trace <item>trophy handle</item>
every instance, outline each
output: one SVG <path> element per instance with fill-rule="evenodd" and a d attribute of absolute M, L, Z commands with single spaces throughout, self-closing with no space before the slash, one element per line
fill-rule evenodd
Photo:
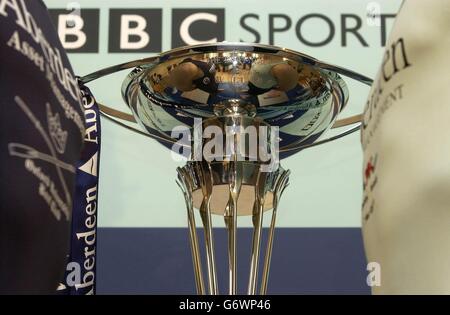
<path fill-rule="evenodd" d="M 144 132 L 139 129 L 132 126 L 123 121 L 138 124 L 132 115 L 112 108 L 102 104 L 99 104 L 100 113 L 102 117 L 124 128 L 139 134 L 161 142 L 164 142 L 168 144 L 176 144 L 182 147 L 189 148 L 191 147 L 180 142 L 176 139 L 168 137 L 161 133 L 154 129 L 150 134 L 150 130 L 147 130 L 147 132 Z"/>
<path fill-rule="evenodd" d="M 163 135 L 156 132 L 150 134 L 142 131 L 123 122 L 137 123 L 133 115 L 112 108 L 102 104 L 99 104 L 100 112 L 103 117 L 112 122 L 131 131 L 158 141 L 167 142 L 165 143 L 173 144 L 177 143 L 177 140 Z M 280 148 L 278 152 L 290 152 L 300 150 L 333 141 L 353 133 L 359 130 L 361 125 L 362 114 L 347 117 L 336 121 L 330 129 L 334 129 L 356 124 L 356 126 L 350 128 L 334 136 L 306 145 L 299 145 L 287 148 Z M 189 146 L 185 144 L 179 143 L 179 145 L 188 148 Z"/>
<path fill-rule="evenodd" d="M 133 123 L 137 123 L 133 115 L 128 113 L 123 112 L 112 108 L 102 104 L 99 104 L 99 108 L 103 113 L 121 120 Z M 362 114 L 359 114 L 342 119 L 338 120 L 333 124 L 332 129 L 338 128 L 353 124 L 360 122 L 362 118 Z"/>

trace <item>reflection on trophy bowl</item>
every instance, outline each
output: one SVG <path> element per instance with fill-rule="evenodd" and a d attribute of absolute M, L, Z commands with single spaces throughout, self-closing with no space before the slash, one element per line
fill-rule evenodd
<path fill-rule="evenodd" d="M 194 127 L 194 118 L 207 119 L 237 108 L 245 114 L 262 120 L 266 123 L 279 128 L 279 147 L 286 148 L 314 142 L 331 126 L 347 102 L 349 94 L 345 83 L 337 73 L 317 66 L 317 60 L 302 54 L 269 46 L 221 43 L 183 48 L 177 49 L 161 55 L 155 62 L 135 68 L 128 76 L 122 87 L 122 95 L 136 118 L 144 129 L 152 133 L 157 132 L 163 137 L 172 138 L 171 133 L 174 127 L 181 126 Z"/>

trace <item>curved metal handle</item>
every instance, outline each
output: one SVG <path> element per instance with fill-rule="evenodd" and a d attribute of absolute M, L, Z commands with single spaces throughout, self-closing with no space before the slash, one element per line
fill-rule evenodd
<path fill-rule="evenodd" d="M 177 143 L 177 140 L 166 136 L 162 134 L 150 133 L 143 132 L 139 129 L 130 126 L 122 122 L 118 119 L 134 123 L 137 123 L 135 119 L 132 115 L 101 104 L 99 104 L 100 112 L 103 117 L 112 122 L 131 131 L 150 138 L 154 140 L 161 141 L 169 144 L 173 144 Z M 362 116 L 363 115 L 359 114 L 336 121 L 332 127 L 332 129 L 340 128 L 348 125 L 357 124 L 356 126 L 346 130 L 335 136 L 331 137 L 306 145 L 299 145 L 287 148 L 280 148 L 278 152 L 282 153 L 296 151 L 312 147 L 329 142 L 333 141 L 348 135 L 357 131 L 360 129 Z M 178 143 L 178 145 L 186 148 L 190 148 L 189 145 Z"/>
<path fill-rule="evenodd" d="M 289 152 L 296 151 L 297 151 L 316 146 L 322 144 L 330 142 L 338 139 L 353 133 L 359 130 L 361 126 L 361 122 L 359 122 L 356 126 L 348 129 L 335 136 L 331 137 L 312 143 L 305 145 L 303 145 L 299 144 L 299 145 L 287 148 L 283 148 L 278 151 L 281 153 Z"/>
<path fill-rule="evenodd" d="M 133 117 L 133 121 L 128 117 L 132 117 L 131 115 L 111 108 L 104 105 L 99 104 L 100 112 L 101 116 L 114 123 L 124 128 L 134 132 L 143 136 L 145 136 L 157 141 L 164 142 L 169 144 L 173 144 L 177 143 L 177 145 L 187 148 L 190 148 L 190 146 L 179 142 L 175 139 L 168 137 L 163 134 L 156 131 L 156 129 L 152 134 L 148 129 L 146 133 L 134 127 L 130 126 L 123 122 L 118 119 L 121 119 L 130 122 L 136 123 Z"/>
<path fill-rule="evenodd" d="M 116 65 L 102 69 L 84 76 L 78 78 L 82 84 L 86 84 L 90 82 L 111 74 L 124 70 L 144 65 L 155 62 L 160 58 L 157 56 L 153 57 L 135 60 L 128 62 Z"/>

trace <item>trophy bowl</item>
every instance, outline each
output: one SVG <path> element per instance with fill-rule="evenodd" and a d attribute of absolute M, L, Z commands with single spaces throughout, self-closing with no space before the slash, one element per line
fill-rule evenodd
<path fill-rule="evenodd" d="M 253 234 L 247 294 L 265 294 L 267 289 L 277 210 L 281 195 L 288 184 L 289 172 L 280 166 L 280 160 L 307 148 L 334 140 L 359 130 L 361 115 L 336 120 L 349 100 L 349 92 L 341 74 L 370 86 L 372 80 L 355 72 L 325 63 L 304 54 L 283 48 L 257 44 L 223 42 L 178 48 L 154 57 L 133 61 L 101 70 L 80 78 L 82 84 L 116 72 L 132 68 L 122 84 L 122 97 L 133 115 L 124 113 L 100 104 L 100 109 L 104 117 L 126 128 L 156 140 L 177 153 L 186 157 L 186 166 L 177 169 L 178 175 L 177 182 L 185 198 L 197 294 L 219 294 L 218 290 L 212 215 L 222 216 L 228 235 L 229 294 L 237 294 L 237 230 L 238 216 L 252 216 Z M 194 209 L 198 209 L 204 232 L 205 257 L 201 254 Z M 265 255 L 261 255 L 263 217 L 270 211 L 271 215 L 266 244 Z M 321 137 L 329 128 L 339 128 L 354 124 L 354 126 L 328 138 Z M 206 260 L 207 286 L 205 285 L 202 260 Z M 258 277 L 260 259 L 264 259 L 262 274 Z M 130 122 L 140 124 L 140 130 L 130 126 Z"/>
<path fill-rule="evenodd" d="M 269 46 L 244 44 L 222 43 L 189 47 L 176 49 L 163 54 L 155 61 L 136 68 L 128 75 L 122 86 L 122 95 L 134 116 L 144 130 L 150 133 L 158 133 L 162 138 L 172 139 L 171 133 L 175 127 L 182 126 L 193 128 L 195 118 L 207 119 L 212 117 L 221 116 L 228 111 L 238 110 L 245 115 L 260 119 L 271 126 L 279 127 L 279 147 L 285 149 L 313 143 L 334 123 L 338 115 L 346 105 L 349 95 L 346 84 L 337 72 L 320 66 L 317 60 L 301 53 Z M 288 152 L 280 157 L 286 157 Z"/>

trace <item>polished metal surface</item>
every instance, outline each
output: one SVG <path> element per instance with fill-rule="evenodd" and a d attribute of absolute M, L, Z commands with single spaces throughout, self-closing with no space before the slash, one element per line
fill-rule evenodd
<path fill-rule="evenodd" d="M 178 183 L 185 198 L 189 235 L 197 294 L 219 294 L 212 215 L 223 216 L 228 238 L 227 247 L 228 254 L 229 294 L 238 294 L 237 265 L 237 232 L 239 216 L 252 216 L 253 234 L 249 267 L 247 294 L 266 294 L 267 290 L 278 206 L 282 193 L 288 184 L 289 172 L 280 167 L 279 160 L 307 148 L 332 141 L 359 130 L 362 116 L 358 115 L 336 120 L 347 103 L 350 94 L 341 75 L 368 85 L 373 81 L 355 72 L 328 64 L 301 53 L 278 47 L 256 44 L 223 42 L 178 48 L 154 57 L 129 62 L 104 69 L 80 78 L 83 84 L 122 70 L 132 69 L 122 84 L 122 97 L 133 115 L 99 104 L 102 116 L 123 127 L 156 140 L 173 150 L 186 149 L 189 162 L 182 168 L 178 168 Z M 199 211 L 204 233 L 205 258 L 208 289 L 205 284 L 199 240 L 195 218 L 195 208 Z M 267 237 L 265 254 L 261 254 L 263 235 L 263 217 L 272 214 Z M 341 128 L 354 125 L 327 138 L 321 137 L 331 128 Z M 187 141 L 173 131 L 181 127 L 189 133 Z M 219 137 L 205 137 L 204 131 L 211 127 Z M 263 259 L 262 274 L 258 274 L 261 259 Z M 136 129 L 132 123 L 138 123 L 142 129 Z M 258 139 L 252 145 L 251 137 Z"/>
<path fill-rule="evenodd" d="M 279 203 L 280 198 L 288 184 L 288 182 L 290 171 L 282 171 L 282 172 L 277 181 L 274 191 L 273 195 L 274 195 L 272 216 L 270 225 L 266 251 L 263 269 L 260 292 L 261 295 L 265 295 L 267 293 L 267 289 L 268 281 L 269 277 L 270 265 L 272 254 L 274 235 L 277 211 Z"/>
<path fill-rule="evenodd" d="M 212 194 L 210 200 L 210 209 L 212 214 L 227 216 L 231 213 L 227 209 L 230 203 L 229 197 L 231 193 L 230 190 L 230 181 L 231 173 L 229 163 L 223 162 L 213 162 L 208 165 L 212 175 Z M 258 178 L 260 171 L 260 165 L 256 163 L 241 161 L 239 166 L 242 170 L 240 176 L 241 188 L 240 193 L 235 195 L 237 203 L 237 216 L 253 215 L 256 191 L 255 189 L 258 184 Z M 194 166 L 199 162 L 188 162 L 184 169 L 186 175 L 192 178 L 192 192 L 193 206 L 201 211 L 206 211 L 205 207 L 201 207 L 204 202 L 204 195 L 198 168 Z M 276 176 L 271 176 L 266 180 L 267 191 L 263 205 L 265 211 L 272 209 L 273 205 L 273 194 L 276 182 Z M 275 174 L 283 171 L 281 165 Z"/>
<path fill-rule="evenodd" d="M 247 293 L 250 295 L 256 295 L 257 285 L 258 268 L 259 264 L 261 243 L 263 218 L 264 206 L 267 191 L 269 190 L 269 186 L 267 182 L 267 178 L 272 174 L 268 173 L 264 173 L 260 172 L 258 175 L 257 182 L 255 189 L 255 202 L 253 210 L 252 221 L 254 230 L 253 231 L 253 235 L 251 255 L 250 269 L 248 289 Z"/>
<path fill-rule="evenodd" d="M 238 198 L 240 194 L 242 186 L 242 182 L 243 164 L 237 162 L 237 156 L 234 156 L 233 162 L 227 164 L 229 177 L 229 191 L 230 191 L 228 204 L 225 209 L 224 218 L 228 233 L 228 244 L 229 266 L 229 294 L 233 295 L 237 294 L 237 225 L 238 203 Z M 237 141 L 233 142 L 237 144 Z"/>
<path fill-rule="evenodd" d="M 214 214 L 223 216 L 228 235 L 228 257 L 229 287 L 228 294 L 233 295 L 238 294 L 237 267 L 237 235 L 238 215 L 251 215 L 254 227 L 251 251 L 251 260 L 249 266 L 249 278 L 247 293 L 253 295 L 258 293 L 258 279 L 260 279 L 260 294 L 266 294 L 272 252 L 276 215 L 278 205 L 281 195 L 288 183 L 289 172 L 279 167 L 275 172 L 264 172 L 261 164 L 238 161 L 236 159 L 231 161 L 222 163 L 211 163 L 195 161 L 188 162 L 183 168 L 178 168 L 178 183 L 185 197 L 188 215 L 191 248 L 193 257 L 194 271 L 198 294 L 205 294 L 202 275 L 201 258 L 198 240 L 195 229 L 195 219 L 193 213 L 194 206 L 199 210 L 205 235 L 204 241 L 209 289 L 209 294 L 218 294 L 218 288 L 213 229 L 211 216 L 213 212 L 211 207 L 212 201 L 218 198 L 224 198 L 223 208 L 216 208 Z M 272 216 L 264 258 L 263 272 L 261 277 L 258 277 L 259 264 L 261 257 L 263 212 L 272 209 Z M 240 198 L 248 198 L 252 194 L 252 202 L 249 213 L 244 213 L 238 202 Z M 228 182 L 226 193 L 220 192 L 219 194 L 213 190 L 214 185 L 221 183 L 217 175 Z M 201 200 L 195 205 L 193 198 L 195 192 L 201 193 Z M 250 167 L 252 172 L 250 177 L 243 175 Z M 273 200 L 273 204 L 267 204 L 266 199 L 270 196 Z M 252 187 L 252 190 L 241 190 L 246 186 Z"/>
<path fill-rule="evenodd" d="M 194 271 L 197 293 L 197 294 L 202 295 L 206 294 L 204 284 L 202 266 L 197 234 L 193 204 L 192 197 L 192 188 L 193 184 L 190 177 L 186 173 L 184 169 L 179 168 L 177 169 L 178 175 L 177 183 L 181 189 L 185 198 L 188 220 L 189 235 Z"/>
<path fill-rule="evenodd" d="M 280 148 L 287 149 L 294 146 L 311 144 L 331 126 L 348 101 L 348 89 L 343 79 L 334 71 L 318 67 L 316 60 L 305 55 L 275 48 L 246 45 L 223 44 L 194 47 L 188 50 L 171 52 L 161 55 L 157 61 L 135 68 L 127 77 L 122 86 L 122 95 L 142 128 L 150 133 L 157 133 L 171 140 L 174 128 L 181 126 L 192 128 L 194 124 L 194 118 L 208 119 L 212 117 L 222 116 L 223 112 L 234 105 L 248 116 L 254 117 L 269 125 L 279 127 L 280 137 Z"/>
<path fill-rule="evenodd" d="M 194 164 L 200 183 L 203 196 L 202 202 L 200 208 L 200 213 L 204 228 L 205 228 L 205 241 L 206 247 L 207 263 L 209 286 L 209 291 L 211 295 L 218 294 L 217 276 L 216 269 L 215 257 L 214 242 L 212 230 L 212 225 L 210 201 L 212 196 L 212 189 L 213 185 L 211 168 L 207 162 L 200 162 Z"/>
<path fill-rule="evenodd" d="M 342 110 L 348 98 L 348 94 L 344 81 L 339 77 L 342 75 L 370 86 L 373 80 L 356 72 L 321 61 L 302 53 L 279 47 L 259 44 L 235 43 L 222 42 L 213 44 L 205 44 L 178 48 L 154 57 L 135 60 L 103 69 L 79 78 L 82 83 L 87 83 L 126 69 L 134 69 L 127 77 L 122 86 L 123 96 L 129 106 L 135 108 L 133 112 L 144 132 L 122 121 L 132 121 L 129 114 L 118 111 L 108 106 L 102 105 L 101 112 L 103 117 L 127 129 L 156 140 L 170 147 L 178 140 L 169 135 L 166 129 L 175 119 L 190 127 L 192 115 L 197 115 L 196 109 L 201 108 L 198 117 L 211 114 L 215 109 L 210 107 L 216 99 L 225 102 L 236 100 L 236 94 L 244 102 L 259 106 L 259 111 L 269 124 L 282 126 L 283 137 L 280 144 L 280 153 L 282 158 L 298 152 L 303 149 L 335 140 L 359 130 L 361 117 L 357 115 L 336 121 L 332 128 L 343 127 L 352 124 L 356 125 L 328 138 L 316 141 L 327 129 L 321 122 L 326 125 L 326 109 L 332 105 L 334 110 Z M 191 71 L 196 69 L 182 61 L 189 58 L 213 63 L 217 77 L 218 91 L 213 93 L 196 78 L 204 71 Z M 298 86 L 290 90 L 289 75 L 280 80 L 280 73 L 293 73 L 286 65 L 294 67 L 298 73 Z M 250 74 L 251 66 L 254 73 L 266 73 L 266 79 L 256 83 L 263 89 L 250 89 L 248 82 L 252 82 Z M 140 106 L 151 108 L 169 110 L 160 117 L 159 112 L 148 117 L 143 111 L 137 112 Z M 300 126 L 311 118 L 320 107 L 324 110 L 319 117 L 312 117 L 316 125 L 310 126 L 306 122 L 306 132 L 298 131 Z M 193 83 L 190 88 L 186 86 L 185 73 L 189 73 Z M 276 81 L 269 93 L 257 94 L 265 91 L 265 87 Z M 285 110 L 287 116 L 274 116 L 273 108 L 279 113 Z M 331 123 L 337 117 L 335 112 L 328 112 Z M 198 102 L 198 96 L 203 95 L 203 101 L 208 93 L 210 94 L 206 102 Z M 184 63 L 180 71 L 174 71 L 178 63 Z M 260 68 L 253 66 L 253 62 L 262 64 Z M 305 78 L 309 73 L 314 74 L 311 79 Z M 289 124 L 289 119 L 296 121 L 295 125 Z M 291 117 L 290 109 L 297 114 Z M 270 62 L 279 63 L 270 67 Z M 192 91 L 183 91 L 194 87 Z M 326 101 L 332 95 L 333 100 Z M 247 82 L 248 89 L 243 88 Z M 308 112 L 302 114 L 301 109 Z M 138 106 L 138 100 L 143 103 Z M 317 104 L 310 104 L 317 100 Z M 162 65 L 167 65 L 165 70 Z M 162 87 L 168 88 L 161 91 Z M 298 103 L 304 101 L 303 105 Z M 181 100 L 182 104 L 176 101 Z"/>

